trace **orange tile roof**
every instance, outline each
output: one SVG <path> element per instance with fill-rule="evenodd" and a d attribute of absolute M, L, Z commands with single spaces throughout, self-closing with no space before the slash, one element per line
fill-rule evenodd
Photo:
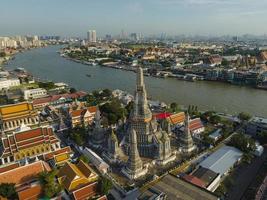
<path fill-rule="evenodd" d="M 17 192 L 18 194 L 19 199 L 22 200 L 38 200 L 40 197 L 42 193 L 42 188 L 39 184 L 37 185 L 36 185 L 32 187 L 27 188 Z"/>
<path fill-rule="evenodd" d="M 78 117 L 84 115 L 84 113 L 87 111 L 84 109 L 80 109 L 78 110 L 74 110 L 71 112 L 71 116 L 74 117 Z"/>
<path fill-rule="evenodd" d="M 183 112 L 178 112 L 180 113 L 173 114 L 168 117 L 170 118 L 167 118 L 170 123 L 174 125 L 181 123 L 183 123 L 185 119 L 185 113 Z"/>
<path fill-rule="evenodd" d="M 13 183 L 17 185 L 17 186 L 31 181 L 36 179 L 37 178 L 39 173 L 42 172 L 47 171 L 51 171 L 51 169 L 48 164 L 43 161 L 38 161 L 27 165 L 18 167 L 2 173 L 0 175 L 0 184 L 3 183 Z"/>
<path fill-rule="evenodd" d="M 87 110 L 91 113 L 96 113 L 97 109 L 97 106 L 90 106 L 90 108 L 89 106 Z"/>

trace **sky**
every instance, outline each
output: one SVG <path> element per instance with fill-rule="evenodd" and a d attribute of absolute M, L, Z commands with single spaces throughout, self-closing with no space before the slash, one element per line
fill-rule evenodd
<path fill-rule="evenodd" d="M 230 35 L 253 34 L 260 35 L 267 34 L 267 0 L 0 0 L 0 35 L 24 35 L 28 34 L 45 35 L 75 36 L 86 37 L 87 30 L 96 29 L 98 37 L 106 34 L 117 35 L 123 30 L 128 33 L 134 32 L 141 33 L 145 35 L 157 35 L 163 33 L 170 35 L 178 35 L 182 34 L 189 35 L 205 35 L 209 36 L 220 35 Z"/>

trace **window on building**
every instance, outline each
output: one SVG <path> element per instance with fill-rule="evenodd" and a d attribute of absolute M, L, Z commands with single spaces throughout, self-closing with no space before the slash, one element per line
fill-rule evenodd
<path fill-rule="evenodd" d="M 12 156 L 10 156 L 10 162 L 13 162 L 14 161 L 14 157 Z"/>

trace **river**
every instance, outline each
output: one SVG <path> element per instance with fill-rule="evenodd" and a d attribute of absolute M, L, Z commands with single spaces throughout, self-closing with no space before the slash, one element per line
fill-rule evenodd
<path fill-rule="evenodd" d="M 216 110 L 222 112 L 226 112 L 234 114 L 244 111 L 259 116 L 267 117 L 267 91 L 250 88 L 242 86 L 238 86 L 216 82 L 208 82 L 202 81 L 194 82 L 190 82 L 167 78 L 163 79 L 151 77 L 145 77 L 145 81 L 148 94 L 153 99 L 163 101 L 168 103 L 173 102 L 186 106 L 191 105 L 198 105 L 199 109 L 204 110 Z M 66 82 L 72 87 L 81 90 L 90 91 L 103 88 L 116 89 L 120 89 L 128 91 L 132 93 L 135 88 L 135 74 L 132 72 L 96 66 L 89 66 L 73 62 L 61 57 L 57 52 L 61 46 L 50 46 L 45 48 L 34 49 L 17 54 L 15 59 L 11 61 L 6 65 L 7 69 L 13 69 L 18 67 L 22 67 L 37 77 L 54 81 L 55 82 Z M 90 73 L 91 77 L 85 75 Z"/>

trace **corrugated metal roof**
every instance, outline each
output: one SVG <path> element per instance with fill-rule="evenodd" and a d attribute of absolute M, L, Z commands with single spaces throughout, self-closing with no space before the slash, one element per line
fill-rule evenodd
<path fill-rule="evenodd" d="M 200 166 L 207 168 L 213 171 L 222 175 L 228 171 L 242 156 L 243 154 L 241 151 L 236 148 L 228 146 L 224 146 L 212 154 L 210 156 L 200 163 Z"/>

